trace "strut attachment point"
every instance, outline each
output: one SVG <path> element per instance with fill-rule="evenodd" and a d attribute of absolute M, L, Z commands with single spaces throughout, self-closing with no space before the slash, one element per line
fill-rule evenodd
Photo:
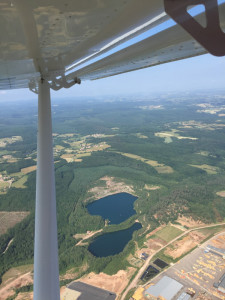
<path fill-rule="evenodd" d="M 180 25 L 198 42 L 210 53 L 216 56 L 225 56 L 225 34 L 222 30 L 220 26 L 218 1 L 216 0 L 164 0 L 165 11 L 174 21 Z M 207 24 L 205 28 L 200 25 L 187 11 L 187 8 L 194 5 L 199 5 L 202 4 L 205 6 L 205 11 Z"/>

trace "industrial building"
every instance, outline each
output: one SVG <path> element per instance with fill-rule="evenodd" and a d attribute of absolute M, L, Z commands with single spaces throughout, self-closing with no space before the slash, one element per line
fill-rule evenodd
<path fill-rule="evenodd" d="M 155 285 L 151 286 L 145 291 L 145 295 L 148 296 L 152 297 L 153 299 L 156 298 L 160 297 L 166 300 L 170 300 L 175 296 L 177 295 L 179 291 L 183 288 L 183 285 L 177 281 L 167 276 L 163 276 Z"/>
<path fill-rule="evenodd" d="M 211 245 L 207 245 L 207 250 L 208 250 L 214 254 L 218 255 L 224 258 L 225 258 L 225 249 L 215 247 Z"/>
<path fill-rule="evenodd" d="M 176 299 L 179 300 L 188 300 L 192 297 L 190 295 L 184 292 Z"/>
<path fill-rule="evenodd" d="M 218 282 L 219 283 L 214 283 L 214 287 L 218 289 L 218 291 L 219 291 L 225 294 L 225 272 L 223 275 Z"/>

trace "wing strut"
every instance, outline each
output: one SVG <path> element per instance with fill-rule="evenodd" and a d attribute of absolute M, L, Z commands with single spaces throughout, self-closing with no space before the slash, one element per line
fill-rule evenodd
<path fill-rule="evenodd" d="M 53 150 L 52 131 L 51 109 L 50 86 L 48 82 L 43 79 L 39 80 L 38 93 L 38 130 L 37 153 L 37 166 L 36 189 L 35 227 L 34 263 L 34 300 L 60 300 L 59 279 L 58 256 L 57 228 L 56 211 L 55 175 L 54 170 Z"/>
<path fill-rule="evenodd" d="M 164 0 L 165 11 L 174 21 L 180 25 L 211 54 L 217 56 L 225 56 L 225 34 L 222 30 L 220 24 L 219 12 L 218 1 L 216 0 Z M 188 6 L 199 5 L 202 4 L 205 6 L 205 10 L 207 22 L 207 26 L 204 28 L 187 12 Z"/>

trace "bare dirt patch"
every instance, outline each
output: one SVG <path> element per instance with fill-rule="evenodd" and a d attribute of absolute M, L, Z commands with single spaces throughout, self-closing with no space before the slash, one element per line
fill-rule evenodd
<path fill-rule="evenodd" d="M 177 222 L 183 226 L 184 226 L 188 228 L 192 228 L 206 225 L 206 224 L 199 220 L 195 220 L 191 217 L 179 216 L 177 220 Z"/>
<path fill-rule="evenodd" d="M 10 278 L 0 286 L 0 300 L 5 300 L 9 297 L 14 295 L 15 293 L 14 289 L 17 289 L 24 286 L 28 285 L 33 284 L 32 272 L 28 272 L 27 273 L 19 275 L 19 273 L 18 272 L 17 278 Z M 25 298 L 20 298 L 23 299 Z"/>
<path fill-rule="evenodd" d="M 79 239 L 81 238 L 81 240 L 75 245 L 78 246 L 80 245 L 81 247 L 84 243 L 83 242 L 96 234 L 102 231 L 104 229 L 101 229 L 97 231 L 87 231 L 87 233 L 85 234 L 75 234 L 73 237 L 77 239 Z"/>
<path fill-rule="evenodd" d="M 27 174 L 36 170 L 37 168 L 36 164 L 35 166 L 31 166 L 26 168 L 22 168 L 21 171 L 23 174 Z"/>
<path fill-rule="evenodd" d="M 129 193 L 135 195 L 135 193 L 132 186 L 130 186 L 120 181 L 119 183 L 114 177 L 110 177 L 106 176 L 100 179 L 101 181 L 105 181 L 105 186 L 97 186 L 89 190 L 90 191 L 88 192 L 93 194 L 93 197 L 89 197 L 86 201 L 94 197 L 97 201 L 97 199 L 105 197 L 112 194 L 124 192 Z"/>
<path fill-rule="evenodd" d="M 17 297 L 16 296 L 15 300 L 33 300 L 33 292 L 25 292 L 23 293 L 19 293 Z"/>
<path fill-rule="evenodd" d="M 163 240 L 157 237 L 158 238 L 153 238 L 148 240 L 148 241 L 145 242 L 145 244 L 147 248 L 143 248 L 138 251 L 137 253 L 139 256 L 144 252 L 150 255 L 154 253 L 161 248 L 166 245 L 166 242 Z"/>
<path fill-rule="evenodd" d="M 11 212 L 1 211 L 0 214 L 0 235 L 4 234 L 6 233 L 8 229 L 13 227 L 18 223 L 20 222 L 30 214 L 30 212 Z"/>
<path fill-rule="evenodd" d="M 174 259 L 176 259 L 183 255 L 192 249 L 204 240 L 206 236 L 205 235 L 201 233 L 196 231 L 192 231 L 181 239 L 175 242 L 165 250 L 164 254 L 171 257 Z"/>
<path fill-rule="evenodd" d="M 88 264 L 84 264 L 84 265 L 78 268 L 73 268 L 69 270 L 67 270 L 65 274 L 61 275 L 60 276 L 60 280 L 71 280 L 71 281 L 79 277 L 79 273 L 80 274 L 84 272 L 88 269 Z"/>
<path fill-rule="evenodd" d="M 145 184 L 144 188 L 147 190 L 156 190 L 160 189 L 160 186 L 149 185 Z"/>
<path fill-rule="evenodd" d="M 130 279 L 136 270 L 135 268 L 131 267 L 130 267 L 125 271 L 126 270 L 121 270 L 119 271 L 115 274 L 111 276 L 104 273 L 95 274 L 93 272 L 78 280 L 80 281 L 100 288 L 108 290 L 117 294 L 117 295 L 122 293 L 122 292 L 126 287 L 129 282 Z"/>
<path fill-rule="evenodd" d="M 216 194 L 221 197 L 225 197 L 225 191 L 219 191 L 221 192 L 217 192 Z"/>

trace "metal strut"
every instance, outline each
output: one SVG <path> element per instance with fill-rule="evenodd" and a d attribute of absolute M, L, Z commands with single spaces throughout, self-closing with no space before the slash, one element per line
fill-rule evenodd
<path fill-rule="evenodd" d="M 57 227 L 56 212 L 55 174 L 54 171 L 53 150 L 52 131 L 50 86 L 46 80 L 40 79 L 38 87 L 38 129 L 37 152 L 37 165 L 36 188 L 35 224 L 34 262 L 34 300 L 60 300 L 59 278 L 58 257 Z"/>
<path fill-rule="evenodd" d="M 64 75 L 58 79 L 56 78 L 50 81 L 51 82 L 46 81 L 46 84 L 48 84 L 50 88 L 56 91 L 57 91 L 62 88 L 69 88 L 76 84 L 81 84 L 81 82 L 80 78 L 76 77 L 72 80 L 68 81 Z M 34 93 L 39 94 L 39 85 L 34 81 L 30 81 L 29 84 L 29 89 Z M 42 78 L 41 79 L 42 81 Z"/>
<path fill-rule="evenodd" d="M 65 76 L 60 77 L 62 78 L 52 80 L 52 82 L 50 84 L 50 88 L 52 88 L 52 89 L 57 91 L 58 90 L 62 88 L 69 88 L 74 85 L 76 84 L 80 84 L 81 82 L 81 80 L 79 78 L 75 77 L 74 80 L 70 81 L 71 82 L 67 81 L 67 80 Z"/>
<path fill-rule="evenodd" d="M 210 53 L 216 56 L 225 56 L 225 34 L 222 30 L 220 26 L 219 13 L 219 9 L 217 0 L 164 0 L 165 11 L 174 21 L 180 25 L 197 41 Z M 188 6 L 199 5 L 202 4 L 206 7 L 205 8 L 207 24 L 206 28 L 202 27 L 187 11 Z"/>

